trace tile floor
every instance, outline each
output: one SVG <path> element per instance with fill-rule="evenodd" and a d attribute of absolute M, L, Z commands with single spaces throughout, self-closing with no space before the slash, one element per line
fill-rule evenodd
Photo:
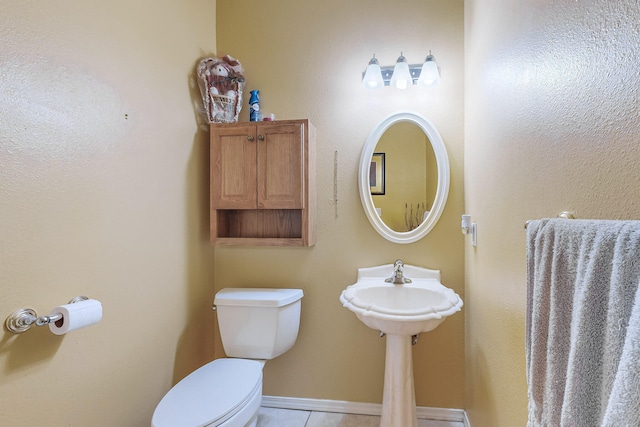
<path fill-rule="evenodd" d="M 310 411 L 283 409 L 271 408 L 262 407 L 259 412 L 257 424 L 257 427 L 379 427 L 380 417 L 376 416 L 333 413 Z M 419 419 L 418 427 L 463 427 L 463 422 L 453 422 Z"/>

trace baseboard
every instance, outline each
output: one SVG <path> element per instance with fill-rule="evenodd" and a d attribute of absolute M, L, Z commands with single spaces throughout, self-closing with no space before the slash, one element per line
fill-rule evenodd
<path fill-rule="evenodd" d="M 470 421 L 469 421 L 467 412 L 465 410 L 464 412 L 464 419 L 463 424 L 464 422 L 464 427 L 471 427 Z"/>
<path fill-rule="evenodd" d="M 274 396 L 263 396 L 262 401 L 262 406 L 274 408 L 343 413 L 380 416 L 382 404 L 342 401 L 319 399 L 297 398 Z M 469 421 L 464 410 L 460 409 L 439 408 L 427 407 L 417 407 L 416 410 L 418 418 L 445 421 L 462 422 L 465 427 L 470 427 Z"/>

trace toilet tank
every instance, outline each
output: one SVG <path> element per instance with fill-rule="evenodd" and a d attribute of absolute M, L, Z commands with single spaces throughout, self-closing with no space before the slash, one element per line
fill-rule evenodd
<path fill-rule="evenodd" d="M 216 294 L 214 302 L 217 312 L 220 333 L 225 352 L 228 357 L 269 360 L 287 352 L 295 343 L 299 330 L 302 290 L 295 289 L 226 288 L 221 290 Z"/>

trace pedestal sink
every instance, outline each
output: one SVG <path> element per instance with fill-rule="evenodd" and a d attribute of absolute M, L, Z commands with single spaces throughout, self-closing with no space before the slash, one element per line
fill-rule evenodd
<path fill-rule="evenodd" d="M 340 296 L 343 306 L 352 311 L 366 325 L 387 335 L 381 427 L 417 427 L 417 423 L 411 345 L 413 336 L 433 330 L 449 316 L 459 311 L 464 303 L 455 292 L 441 284 L 439 271 L 404 264 L 399 260 L 394 264 L 358 269 L 358 278 L 356 283 L 347 287 Z"/>

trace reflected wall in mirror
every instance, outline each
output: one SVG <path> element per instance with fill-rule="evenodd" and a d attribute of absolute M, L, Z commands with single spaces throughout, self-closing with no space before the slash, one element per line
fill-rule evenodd
<path fill-rule="evenodd" d="M 373 203 L 383 222 L 391 229 L 398 232 L 405 232 L 413 230 L 421 224 L 428 214 L 434 201 L 438 181 L 435 154 L 428 138 L 421 128 L 408 121 L 402 121 L 394 124 L 387 129 L 379 140 L 374 150 L 373 161 L 379 153 L 384 156 L 383 183 L 384 193 L 377 193 L 372 189 Z M 389 179 L 384 179 L 386 173 Z"/>
<path fill-rule="evenodd" d="M 449 191 L 449 164 L 445 146 L 435 127 L 422 116 L 409 112 L 399 112 L 388 116 L 374 128 L 364 145 L 360 163 L 359 180 L 360 196 L 366 215 L 376 231 L 388 240 L 398 243 L 411 243 L 425 236 L 436 224 L 444 208 Z M 376 182 L 371 181 L 373 167 L 380 168 L 379 157 L 384 153 L 384 193 L 380 193 L 380 173 L 376 173 Z"/>

